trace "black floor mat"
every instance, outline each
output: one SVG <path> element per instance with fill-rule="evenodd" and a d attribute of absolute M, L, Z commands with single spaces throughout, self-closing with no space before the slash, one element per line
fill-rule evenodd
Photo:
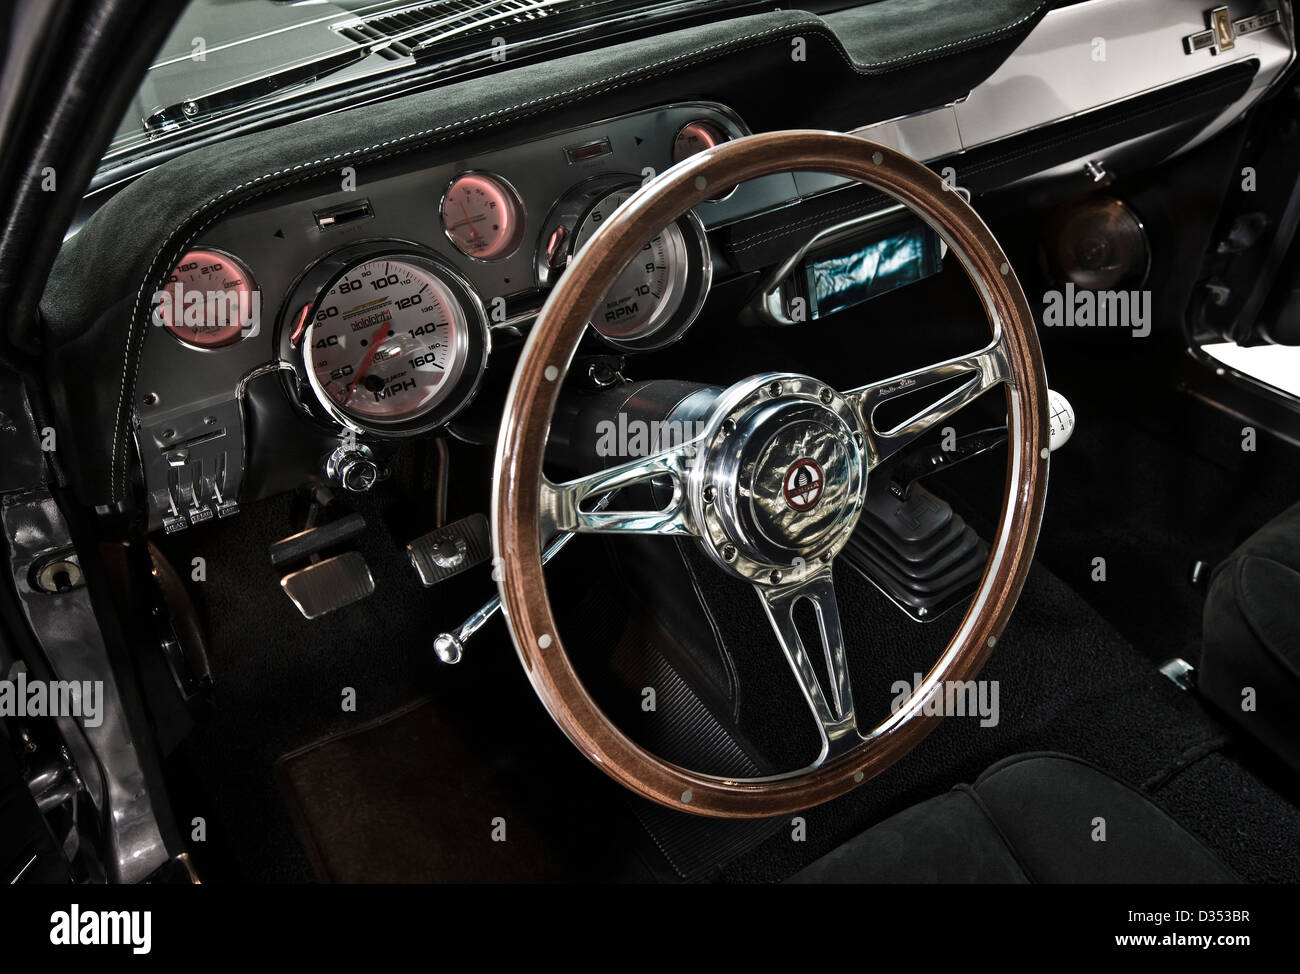
<path fill-rule="evenodd" d="M 628 842 L 614 816 L 588 793 L 558 786 L 550 766 L 519 759 L 519 750 L 492 728 L 433 702 L 422 700 L 357 730 L 323 740 L 283 757 L 275 767 L 302 840 L 321 880 L 333 882 L 513 882 L 611 880 L 610 865 Z"/>

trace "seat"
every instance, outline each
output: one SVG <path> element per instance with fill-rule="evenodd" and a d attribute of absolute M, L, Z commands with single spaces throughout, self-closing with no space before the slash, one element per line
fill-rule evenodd
<path fill-rule="evenodd" d="M 1007 758 L 990 767 L 973 783 L 911 807 L 878 824 L 811 864 L 790 879 L 796 883 L 1235 883 L 1241 880 L 1197 839 L 1136 790 L 1078 758 L 1052 753 L 1031 753 Z"/>
<path fill-rule="evenodd" d="M 1247 731 L 1296 771 L 1300 771 L 1300 725 L 1295 714 L 1300 713 L 1300 504 L 1295 505 L 1261 528 L 1214 570 L 1203 615 L 1203 652 L 1197 675 L 1198 690 L 1234 722 Z"/>

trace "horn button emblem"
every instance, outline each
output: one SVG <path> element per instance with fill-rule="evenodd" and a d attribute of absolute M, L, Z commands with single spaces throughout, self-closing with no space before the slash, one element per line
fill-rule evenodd
<path fill-rule="evenodd" d="M 784 496 L 788 505 L 795 510 L 802 512 L 814 507 L 822 495 L 824 487 L 824 477 L 821 467 L 811 458 L 801 458 L 789 467 L 784 478 Z"/>
<path fill-rule="evenodd" d="M 789 406 L 778 410 L 758 429 L 740 469 L 740 491 L 747 504 L 742 502 L 741 523 L 773 545 L 792 552 L 816 543 L 842 522 L 848 498 L 846 488 L 852 441 L 846 441 L 834 417 L 815 406 Z"/>

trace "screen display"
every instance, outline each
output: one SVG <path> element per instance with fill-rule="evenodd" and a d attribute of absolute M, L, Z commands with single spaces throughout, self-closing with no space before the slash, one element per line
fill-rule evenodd
<path fill-rule="evenodd" d="M 921 224 L 862 245 L 856 243 L 848 253 L 819 255 L 805 263 L 805 276 L 812 318 L 822 318 L 938 272 L 941 268 L 941 253 L 937 234 Z"/>

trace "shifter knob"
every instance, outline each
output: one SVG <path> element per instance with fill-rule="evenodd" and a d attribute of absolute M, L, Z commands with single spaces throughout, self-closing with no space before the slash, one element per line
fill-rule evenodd
<path fill-rule="evenodd" d="M 1075 426 L 1075 413 L 1069 401 L 1061 394 L 1049 388 L 1048 395 L 1050 437 L 1049 442 L 1049 450 L 1055 451 L 1065 444 L 1070 438 Z"/>

